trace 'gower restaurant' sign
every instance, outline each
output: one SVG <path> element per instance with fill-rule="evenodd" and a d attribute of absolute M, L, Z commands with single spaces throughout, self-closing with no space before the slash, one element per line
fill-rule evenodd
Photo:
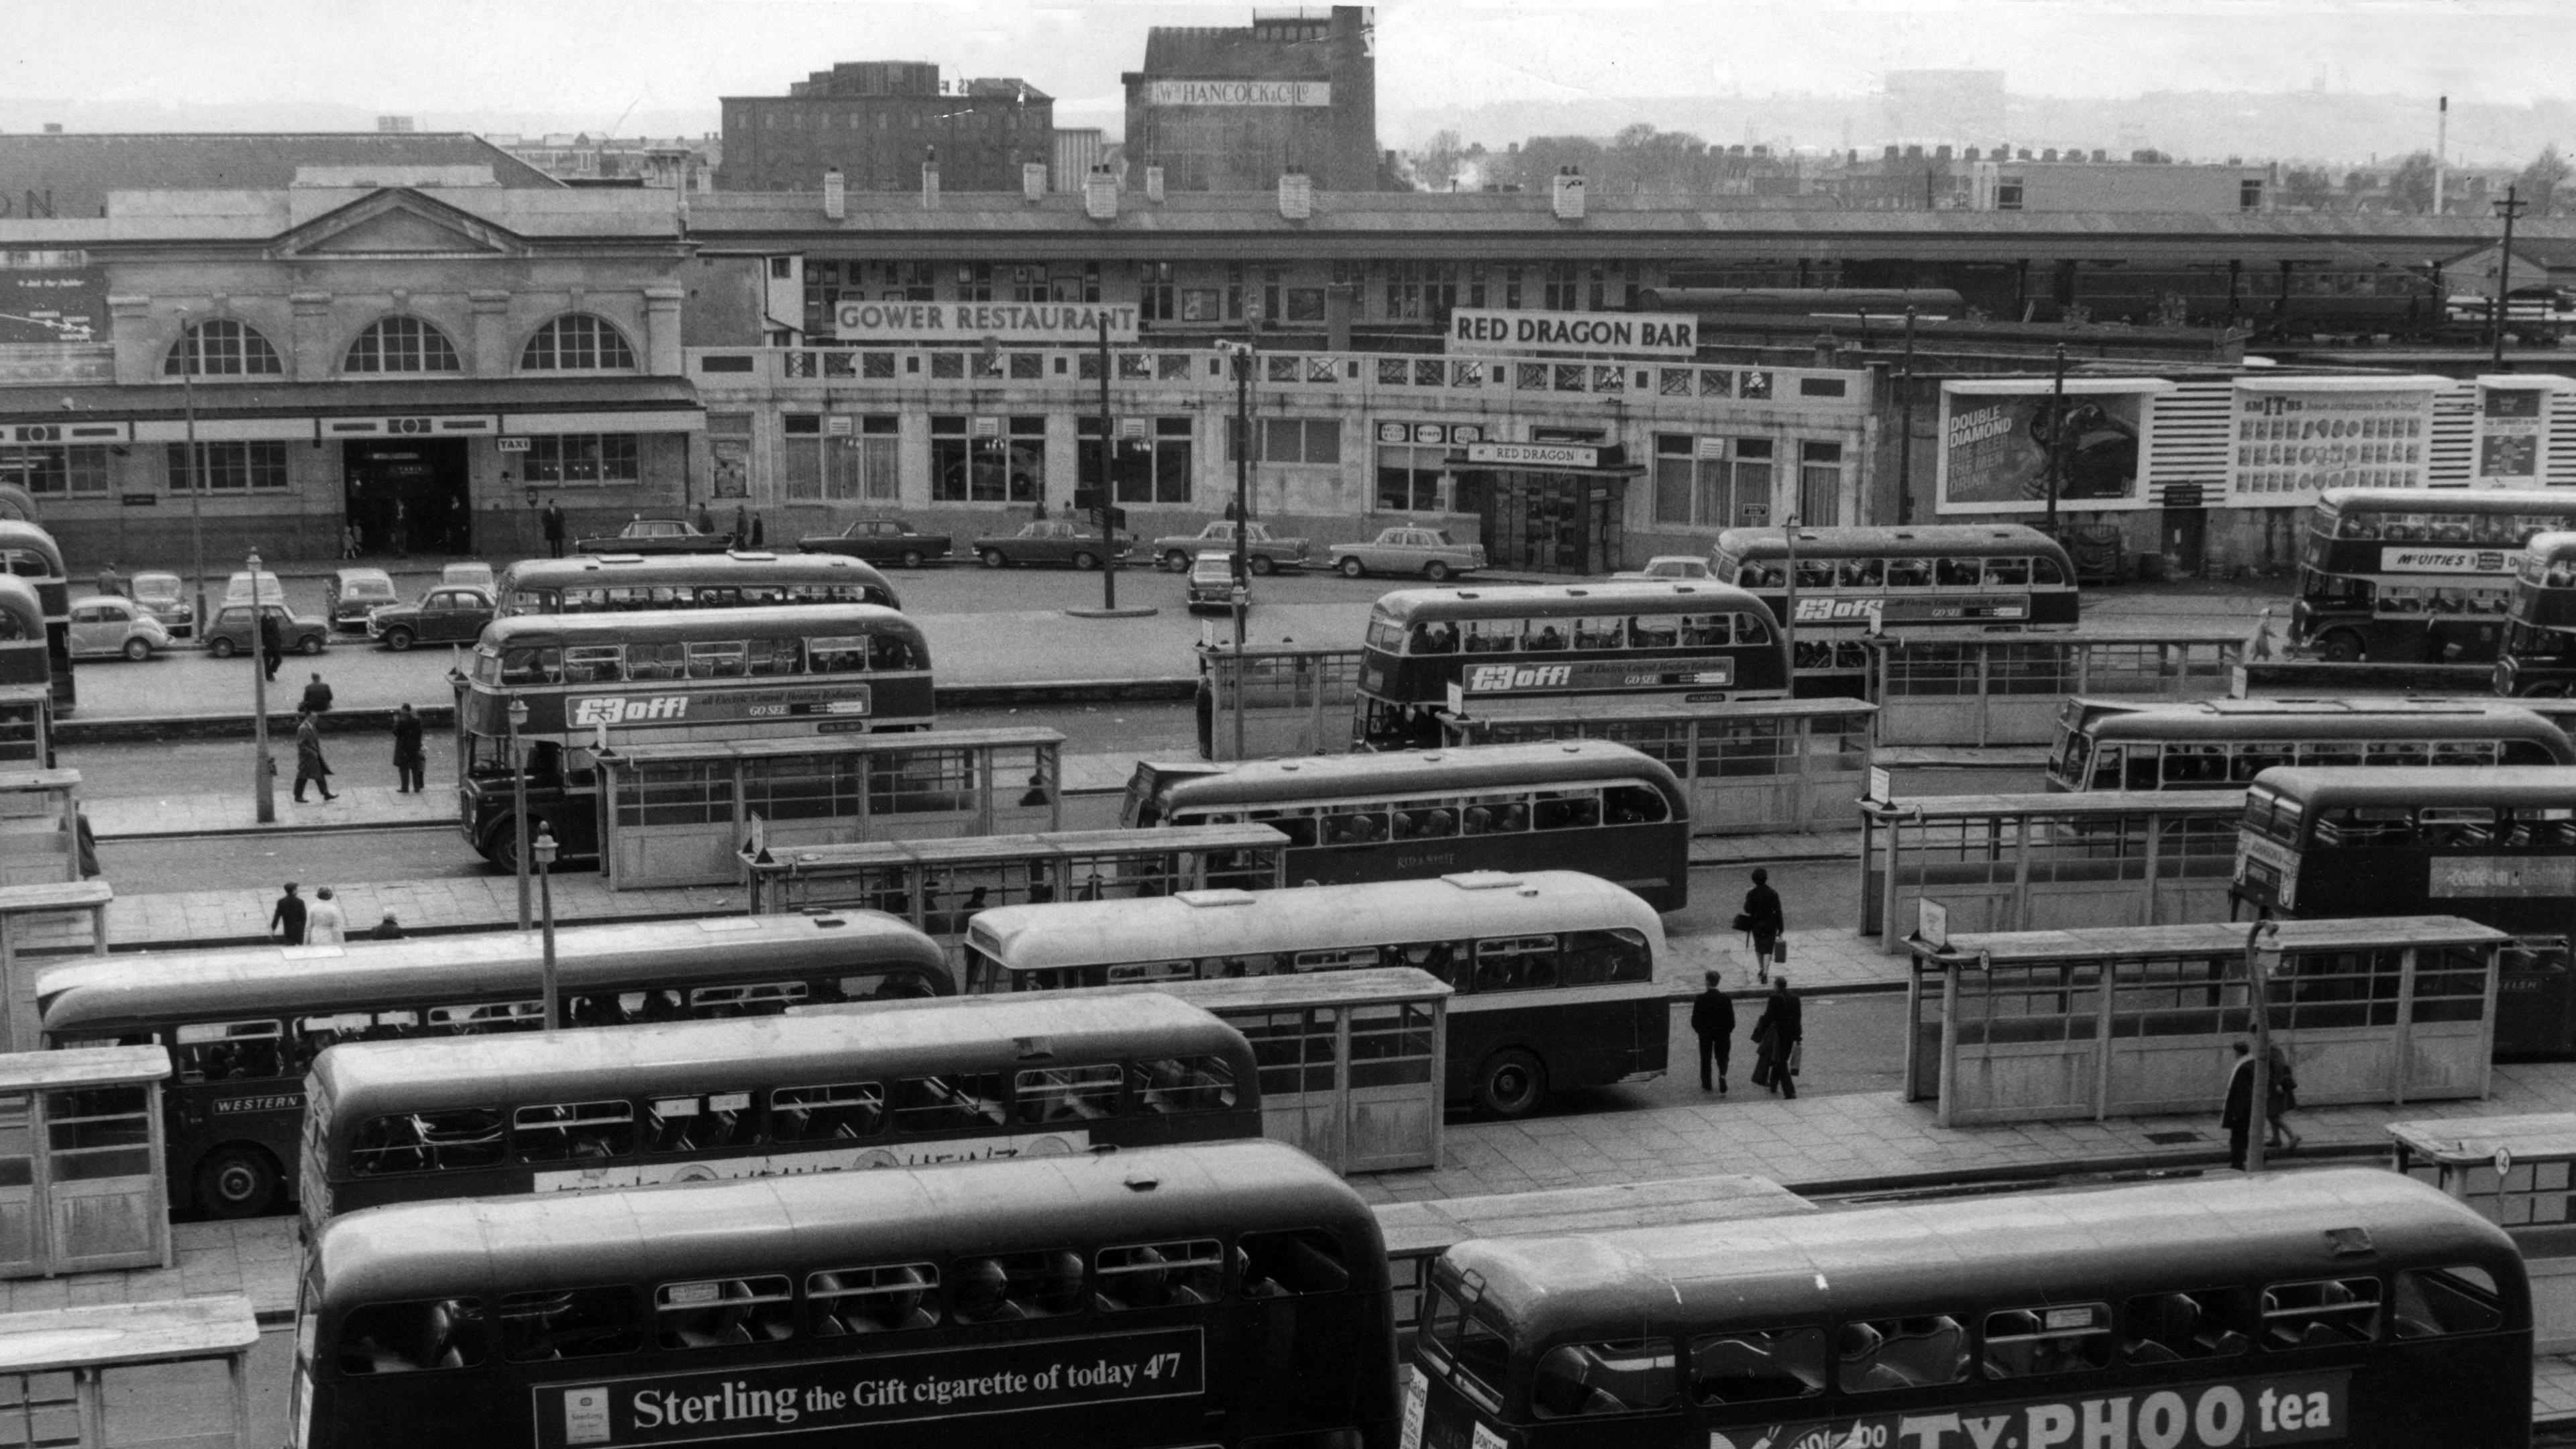
<path fill-rule="evenodd" d="M 924 341 L 975 344 L 990 336 L 1003 343 L 1073 345 L 1097 343 L 1100 318 L 1107 317 L 1111 342 L 1134 342 L 1138 335 L 1137 307 L 1126 305 L 1018 303 L 951 303 L 846 300 L 838 304 L 834 317 L 840 341 Z"/>
<path fill-rule="evenodd" d="M 1448 340 L 1452 352 L 1612 353 L 1669 357 L 1691 357 L 1697 353 L 1696 318 L 1688 314 L 1571 312 L 1460 308 L 1453 311 Z"/>
<path fill-rule="evenodd" d="M 1328 107 L 1332 104 L 1331 83 L 1314 81 L 1188 80 L 1149 81 L 1144 91 L 1147 106 Z"/>

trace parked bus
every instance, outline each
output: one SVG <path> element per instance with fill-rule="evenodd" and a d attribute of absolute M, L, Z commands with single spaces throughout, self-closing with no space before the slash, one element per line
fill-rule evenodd
<path fill-rule="evenodd" d="M 983 912 L 970 921 L 965 946 L 967 991 L 991 993 L 1398 966 L 1416 967 L 1451 987 L 1444 1092 L 1449 1102 L 1508 1119 L 1535 1112 L 1553 1089 L 1649 1080 L 1666 1071 L 1673 974 L 1660 921 L 1638 896 L 1593 876 L 1567 871 L 1462 873 L 1428 880 L 1254 892 L 1217 890 L 1138 898 L 1007 907 Z M 1302 1014 L 1293 1014 L 1271 1031 L 1246 1030 L 1265 1066 L 1275 1050 L 1297 1051 L 1304 1035 Z"/>
<path fill-rule="evenodd" d="M 2532 1303 L 2523 1261 L 2504 1231 L 2435 1190 L 2380 1168 L 2344 1169 L 1924 1202 L 1715 1224 L 1471 1240 L 1451 1247 L 1436 1267 L 1406 1406 L 1406 1449 L 1504 1443 L 1519 1449 L 1879 1445 L 1902 1449 L 2253 1445 L 2317 1441 L 2368 1449 L 2525 1449 L 2531 1434 Z"/>
<path fill-rule="evenodd" d="M 1776 617 L 1786 617 L 1794 583 L 1797 695 L 1866 697 L 1867 653 L 1860 640 L 1875 627 L 1949 625 L 2009 629 L 2074 626 L 2080 600 L 2072 562 L 2062 546 L 2033 528 L 2015 524 L 1894 526 L 1798 528 L 1793 544 L 1785 528 L 1736 528 L 1720 533 L 1713 558 L 1718 580 L 1752 591 Z"/>
<path fill-rule="evenodd" d="M 914 1449 L 1024 1449 L 1028 1446 L 1194 1445 L 1239 1449 L 1395 1449 L 1399 1399 L 1385 1246 L 1373 1215 L 1354 1190 L 1293 1147 L 1252 1141 L 1008 1161 L 968 1170 L 936 1168 L 670 1186 L 615 1193 L 403 1204 L 333 1219 L 306 1252 L 288 1433 L 296 1449 L 546 1449 L 767 1438 Z"/>
<path fill-rule="evenodd" d="M 2534 536 L 2516 561 L 2512 600 L 2494 673 L 2494 692 L 2507 697 L 2566 697 L 2576 690 L 2576 532 L 2553 532 Z"/>
<path fill-rule="evenodd" d="M 2576 528 L 2576 499 L 2545 490 L 2394 490 L 2331 489 L 2323 493 L 2309 516 L 2299 558 L 2298 588 L 2288 630 L 2291 643 L 2313 648 L 2326 659 L 2386 662 L 2484 662 L 2495 657 L 2497 628 L 2510 610 L 2517 553 L 2535 534 Z"/>
<path fill-rule="evenodd" d="M 2344 699 L 2227 699 L 2138 705 L 2074 697 L 2062 706 L 2047 779 L 2052 791 L 2210 789 L 2246 784 L 2266 769 L 2287 766 L 2576 766 L 2576 751 L 2561 726 L 2508 700 L 2416 700 L 2388 697 Z"/>
<path fill-rule="evenodd" d="M 30 586 L 37 595 L 44 624 L 52 699 L 58 714 L 70 714 L 76 703 L 70 639 L 69 583 L 61 549 L 48 531 L 33 522 L 0 517 L 0 570 Z"/>
<path fill-rule="evenodd" d="M 900 609 L 899 596 L 880 572 L 862 560 L 842 555 L 782 554 L 753 550 L 724 553 L 653 556 L 613 554 L 523 560 L 504 570 L 496 589 L 496 618 L 528 614 L 576 614 L 836 603 L 865 603 Z"/>
<path fill-rule="evenodd" d="M 39 593 L 25 580 L 0 573 L 0 686 L 49 686 L 54 675 L 47 625 Z"/>
<path fill-rule="evenodd" d="M 513 1033 L 465 1041 L 345 1042 L 318 1056 L 311 1067 L 299 1197 L 308 1227 L 360 1208 L 435 1198 L 509 1196 L 869 1168 L 908 1167 L 1263 1135 L 1255 1065 L 1242 1035 L 1202 1009 L 1156 993 L 1056 1001 L 948 998 L 869 1007 L 861 1013 L 671 1023 L 552 1035 Z"/>
<path fill-rule="evenodd" d="M 459 826 L 468 842 L 502 870 L 515 869 L 516 840 L 513 739 L 527 752 L 529 826 L 545 821 L 569 853 L 595 855 L 598 779 L 591 752 L 598 746 L 924 729 L 933 723 L 933 680 L 927 643 L 917 625 L 893 609 L 857 603 L 587 615 L 523 615 L 491 623 L 476 648 L 469 677 L 457 681 Z M 525 702 L 527 719 L 512 730 L 513 702 Z"/>
<path fill-rule="evenodd" d="M 1435 747 L 1441 738 L 1437 712 L 1473 698 L 1684 692 L 1693 701 L 1786 697 L 1788 686 L 1786 651 L 1772 614 L 1748 593 L 1702 581 L 1421 589 L 1389 592 L 1373 608 L 1364 638 L 1354 739 L 1363 750 Z"/>
<path fill-rule="evenodd" d="M 1128 785 L 1120 823 L 1126 827 L 1263 824 L 1289 836 L 1283 872 L 1290 883 L 1329 884 L 1429 878 L 1461 871 L 1584 870 L 1632 890 L 1663 912 L 1688 904 L 1689 798 L 1669 767 L 1623 744 L 1584 740 L 1250 762 L 1230 765 L 1139 763 Z"/>
<path fill-rule="evenodd" d="M 216 1217 L 241 1217 L 270 1211 L 291 1188 L 302 1137 L 306 1074 L 316 1056 L 336 1042 L 450 1038 L 541 1028 L 541 944 L 534 934 L 512 932 L 339 946 L 257 947 L 131 956 L 58 967 L 38 978 L 37 1003 L 46 1047 L 160 1044 L 170 1052 L 173 1072 L 164 1090 L 170 1201 Z M 561 928 L 555 934 L 563 1020 L 570 1027 L 778 1013 L 803 1002 L 918 998 L 952 993 L 954 981 L 938 944 L 906 925 L 869 911 L 806 916 L 728 917 L 652 924 Z"/>

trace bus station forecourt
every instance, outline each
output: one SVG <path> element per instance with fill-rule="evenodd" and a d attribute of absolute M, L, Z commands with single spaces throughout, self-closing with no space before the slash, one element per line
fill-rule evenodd
<path fill-rule="evenodd" d="M 1927 1105 L 1884 1091 L 1807 1092 L 1785 1102 L 1749 1084 L 1753 1049 L 1741 1029 L 1730 1094 L 1581 1092 L 1521 1121 L 1451 1120 L 1439 1168 L 1357 1175 L 1351 1186 L 1381 1205 L 1747 1172 L 1822 1198 L 1938 1184 L 2006 1183 L 2088 1172 L 2223 1167 L 2227 1137 L 2211 1113 L 1938 1128 Z M 239 739 L 227 726 L 247 724 L 248 670 L 184 655 L 143 669 L 98 664 L 81 670 L 79 709 L 60 734 L 66 765 L 86 769 L 103 788 L 82 798 L 117 896 L 106 912 L 110 950 L 168 950 L 265 939 L 273 889 L 168 889 L 118 872 L 119 857 L 155 847 L 262 853 L 307 840 L 408 828 L 471 861 L 454 832 L 453 763 L 433 736 L 429 790 L 396 795 L 379 758 L 385 736 L 374 729 L 328 734 L 342 800 L 324 810 L 279 802 L 275 824 L 255 821 L 239 744 L 199 748 L 221 771 L 193 788 L 128 793 L 109 784 L 119 767 L 149 764 L 154 735 Z M 1064 829 L 1115 826 L 1119 795 L 1139 758 L 1189 758 L 1195 750 L 1154 723 L 1183 709 L 1201 630 L 1146 572 L 1121 579 L 1121 597 L 1163 606 L 1151 619 L 1069 618 L 1061 604 L 1095 602 L 1097 577 L 1071 574 L 1043 593 L 976 599 L 984 574 L 898 577 L 931 650 L 941 688 L 976 687 L 976 723 L 1057 724 L 1060 712 L 1092 708 L 1133 715 L 1144 726 L 1122 750 L 1119 725 L 1076 732 L 1063 759 Z M 1722 970 L 1748 1028 L 1760 994 L 1743 938 L 1726 925 L 1754 865 L 1794 878 L 1784 973 L 1809 1002 L 1810 1082 L 1887 1064 L 1815 1054 L 1821 1003 L 1902 991 L 1908 963 L 1854 932 L 1856 832 L 1706 837 L 1693 842 L 1692 911 L 1668 921 L 1677 995 L 1697 989 L 1702 970 Z M 174 1267 L 0 1283 L 0 1312 L 241 1292 L 276 1336 L 291 1319 L 300 1249 L 292 1215 L 178 1223 Z M 338 892 L 353 933 L 392 913 L 411 934 L 507 929 L 516 923 L 516 881 L 480 866 L 433 877 L 353 881 Z M 398 656 L 348 638 L 317 658 L 290 657 L 270 698 L 278 708 L 307 673 L 321 672 L 345 715 L 446 703 L 445 656 L 431 648 Z M 2279 584 L 2085 591 L 2085 618 L 2253 628 L 2268 611 L 2277 644 L 2289 610 Z M 554 912 L 563 925 L 724 915 L 747 908 L 739 886 L 612 892 L 585 870 L 554 878 Z M 1321 589 L 1275 580 L 1254 613 L 1253 642 L 1356 643 L 1376 589 Z M 2302 1151 L 2287 1163 L 2385 1160 L 2387 1121 L 2424 1114 L 2419 1107 L 2352 1106 L 2301 1110 Z M 2498 1063 L 2486 1100 L 2445 1104 L 2450 1116 L 2576 1113 L 2576 1064 Z M 2534 1397 L 2541 1417 L 2576 1416 L 2576 1365 L 2543 1360 Z M 1691 1075 L 1687 1027 L 1678 1008 L 1666 1087 Z M 32 972 L 8 982 L 15 1019 L 33 1020 Z M 289 590 L 318 591 L 318 579 L 288 576 Z M 1892 1057 L 1899 1045 L 1892 1030 L 1874 1048 Z M 291 741 L 273 728 L 273 747 L 291 758 Z"/>

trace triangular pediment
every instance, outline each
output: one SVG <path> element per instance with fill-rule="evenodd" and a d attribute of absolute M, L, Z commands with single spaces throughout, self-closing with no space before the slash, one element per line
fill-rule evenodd
<path fill-rule="evenodd" d="M 501 249 L 456 228 L 411 211 L 397 209 L 368 219 L 301 249 L 307 253 L 450 253 L 458 251 L 497 252 Z"/>
<path fill-rule="evenodd" d="M 417 192 L 396 189 L 380 191 L 299 226 L 282 238 L 276 252 L 281 256 L 520 255 L 526 246 L 507 230 Z"/>

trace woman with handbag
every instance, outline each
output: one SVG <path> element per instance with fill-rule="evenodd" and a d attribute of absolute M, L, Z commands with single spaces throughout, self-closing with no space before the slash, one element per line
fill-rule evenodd
<path fill-rule="evenodd" d="M 1802 1002 L 1789 992 L 1785 974 L 1774 978 L 1771 993 L 1752 1035 L 1760 1050 L 1754 1080 L 1768 1090 L 1796 1099 L 1796 1060 L 1803 1037 Z"/>
<path fill-rule="evenodd" d="M 1750 934 L 1757 967 L 1757 983 L 1767 983 L 1785 928 L 1785 919 L 1780 897 L 1767 883 L 1767 871 L 1757 867 L 1751 874 L 1752 886 L 1745 895 L 1742 910 L 1734 919 L 1733 928 Z"/>

